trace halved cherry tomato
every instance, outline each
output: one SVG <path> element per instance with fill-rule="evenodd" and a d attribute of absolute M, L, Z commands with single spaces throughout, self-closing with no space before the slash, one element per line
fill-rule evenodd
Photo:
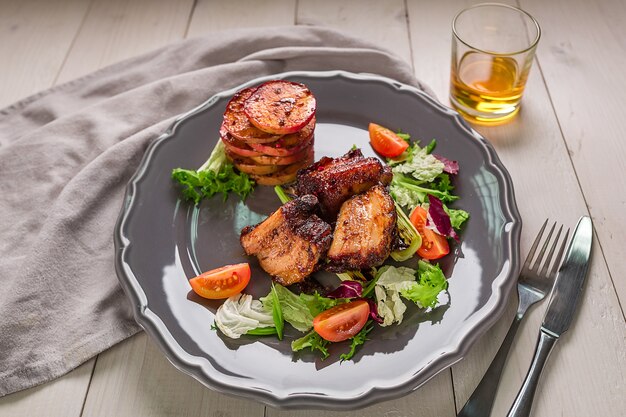
<path fill-rule="evenodd" d="M 248 284 L 250 280 L 251 271 L 248 263 L 240 263 L 242 264 L 229 265 L 209 271 L 205 272 L 189 281 L 194 291 L 201 297 L 211 299 L 224 299 L 241 292 Z"/>
<path fill-rule="evenodd" d="M 368 130 L 369 132 L 370 142 L 375 151 L 386 157 L 395 157 L 400 155 L 408 148 L 409 144 L 392 131 L 377 124 L 371 123 L 370 122 Z"/>
<path fill-rule="evenodd" d="M 441 258 L 449 253 L 449 245 L 446 237 L 438 234 L 430 229 L 426 228 L 427 214 L 426 210 L 418 206 L 413 211 L 410 216 L 410 220 L 422 237 L 422 244 L 416 253 L 421 257 L 428 260 L 432 260 Z"/>
<path fill-rule="evenodd" d="M 338 305 L 327 310 L 317 315 L 313 321 L 314 330 L 324 339 L 333 342 L 338 342 L 346 340 L 357 334 L 363 327 L 369 318 L 370 310 L 368 303 L 363 300 L 358 300 Z"/>

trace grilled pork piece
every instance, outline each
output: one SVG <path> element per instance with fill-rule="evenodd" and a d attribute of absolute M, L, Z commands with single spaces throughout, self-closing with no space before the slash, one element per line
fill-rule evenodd
<path fill-rule="evenodd" d="M 247 255 L 256 255 L 262 268 L 271 275 L 282 285 L 290 285 L 303 280 L 316 270 L 318 261 L 324 257 L 330 245 L 332 237 L 330 225 L 323 221 L 314 213 L 318 204 L 317 197 L 310 195 L 304 195 L 283 205 L 265 220 L 256 226 L 247 226 L 241 231 L 240 242 Z"/>
<path fill-rule="evenodd" d="M 299 172 L 297 176 L 297 195 L 311 194 L 316 196 L 320 202 L 321 216 L 324 220 L 330 223 L 335 221 L 342 204 L 351 197 L 367 190 L 377 184 L 388 185 L 393 177 L 390 167 L 381 163 L 378 159 L 370 157 L 365 158 L 359 149 L 353 149 L 340 158 L 324 157 L 309 167 Z"/>
<path fill-rule="evenodd" d="M 394 203 L 390 195 L 382 185 L 376 185 L 365 193 L 354 196 L 342 204 L 337 220 L 332 243 L 327 255 L 329 262 L 327 268 L 332 271 L 339 272 L 369 268 L 382 264 L 390 254 L 395 232 L 397 215 Z"/>

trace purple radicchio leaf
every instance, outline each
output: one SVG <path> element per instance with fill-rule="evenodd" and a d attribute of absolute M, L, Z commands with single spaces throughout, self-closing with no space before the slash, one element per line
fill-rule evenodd
<path fill-rule="evenodd" d="M 459 171 L 459 165 L 457 161 L 455 161 L 451 160 L 439 155 L 433 155 L 436 159 L 443 163 L 444 165 L 443 171 L 450 174 L 457 174 Z"/>
<path fill-rule="evenodd" d="M 378 315 L 377 306 L 373 299 L 369 298 L 365 298 L 369 306 L 370 310 L 370 318 L 376 322 L 380 324 L 381 323 L 383 323 L 383 319 Z"/>
<path fill-rule="evenodd" d="M 440 199 L 429 194 L 428 196 L 429 202 L 429 206 L 427 216 L 427 222 L 426 226 L 442 236 L 451 237 L 458 241 L 459 239 L 456 233 L 452 227 L 449 215 L 445 212 L 442 201 Z"/>
<path fill-rule="evenodd" d="M 362 296 L 363 289 L 361 283 L 354 281 L 343 281 L 337 288 L 326 295 L 326 297 L 331 298 L 357 298 Z"/>

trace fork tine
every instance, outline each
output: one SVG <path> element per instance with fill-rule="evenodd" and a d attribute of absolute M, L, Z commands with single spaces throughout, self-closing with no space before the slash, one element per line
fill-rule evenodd
<path fill-rule="evenodd" d="M 549 277 L 547 274 L 548 268 L 550 265 L 552 258 L 557 247 L 559 242 L 559 238 L 561 235 L 563 227 L 561 224 L 559 230 L 558 228 L 557 234 L 550 249 L 541 269 L 540 275 L 542 276 Z"/>
<path fill-rule="evenodd" d="M 524 269 L 530 269 L 530 264 L 533 257 L 543 234 L 545 228 L 548 222 L 548 219 L 546 219 L 543 224 L 539 232 L 538 233 L 536 238 L 532 245 L 530 250 L 526 258 L 525 262 L 523 266 Z"/>
<path fill-rule="evenodd" d="M 534 263 L 532 268 L 530 269 L 537 271 L 539 270 L 540 264 L 545 254 L 548 244 L 551 239 L 554 230 L 556 225 L 556 221 L 552 226 L 545 241 L 544 242 L 535 262 Z"/>
<path fill-rule="evenodd" d="M 568 239 L 570 231 L 570 229 L 568 228 L 565 235 L 564 239 L 559 250 L 558 254 L 550 271 L 548 276 L 550 279 L 554 279 L 562 262 L 563 255 Z"/>

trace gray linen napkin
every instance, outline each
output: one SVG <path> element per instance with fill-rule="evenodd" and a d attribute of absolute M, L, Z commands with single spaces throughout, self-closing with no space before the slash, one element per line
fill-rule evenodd
<path fill-rule="evenodd" d="M 0 111 L 0 349 L 0 396 L 41 384 L 64 374 L 106 349 L 141 330 L 132 317 L 130 306 L 119 285 L 114 268 L 113 228 L 120 209 L 126 184 L 136 168 L 148 143 L 166 129 L 175 116 L 196 106 L 214 94 L 260 76 L 292 70 L 342 70 L 381 74 L 422 88 L 406 63 L 375 46 L 333 30 L 311 27 L 281 27 L 216 33 L 204 38 L 190 39 L 106 68 L 82 78 L 39 93 Z"/>

